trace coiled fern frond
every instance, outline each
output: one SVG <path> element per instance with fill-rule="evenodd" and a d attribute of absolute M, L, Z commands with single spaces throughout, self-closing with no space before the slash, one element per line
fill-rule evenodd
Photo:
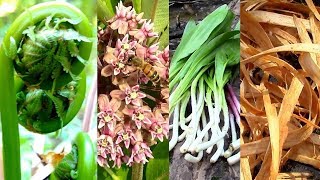
<path fill-rule="evenodd" d="M 54 180 L 56 179 L 65 180 L 63 179 L 69 180 L 73 179 L 82 180 L 93 180 L 97 178 L 95 177 L 96 171 L 96 155 L 94 146 L 88 134 L 84 132 L 81 132 L 77 134 L 72 146 L 71 152 L 64 157 L 55 168 L 54 172 L 50 175 L 50 179 Z"/>
<path fill-rule="evenodd" d="M 17 51 L 17 55 L 14 62 L 14 66 L 19 76 L 24 80 L 27 85 L 37 85 L 44 89 L 47 89 L 55 87 L 55 83 L 59 77 L 60 78 L 77 79 L 77 75 L 72 68 L 74 63 L 81 63 L 85 64 L 85 60 L 79 55 L 79 42 L 91 42 L 88 38 L 78 33 L 72 26 L 81 23 L 81 19 L 75 19 L 61 18 L 51 15 L 34 26 L 30 26 L 25 30 L 23 32 L 24 36 Z"/>
<path fill-rule="evenodd" d="M 89 38 L 91 37 L 91 33 L 78 31 L 80 27 L 89 22 L 84 15 L 72 16 L 67 16 L 54 11 L 49 15 L 36 21 L 34 15 L 41 5 L 26 12 L 25 18 L 29 19 L 31 24 L 25 25 L 24 29 L 20 30 L 19 38 L 14 38 L 17 32 L 11 35 L 9 45 L 4 44 L 5 54 L 13 60 L 13 65 L 18 77 L 23 81 L 16 81 L 23 84 L 19 89 L 17 90 L 17 101 L 18 116 L 19 123 L 32 132 L 41 133 L 49 133 L 62 128 L 72 120 L 79 110 L 83 101 L 84 97 L 86 83 L 85 82 L 86 76 L 82 71 L 90 55 L 90 51 L 82 48 L 92 43 Z"/>
<path fill-rule="evenodd" d="M 1 45 L 0 52 L 0 59 L 1 63 L 0 68 L 0 118 L 2 126 L 2 137 L 4 158 L 4 173 L 5 179 L 21 179 L 20 166 L 19 132 L 18 127 L 18 122 L 32 132 L 41 133 L 49 133 L 60 129 L 70 122 L 78 112 L 82 104 L 84 98 L 86 85 L 86 76 L 83 70 L 92 50 L 92 43 L 93 31 L 92 26 L 87 18 L 79 9 L 65 2 L 46 2 L 34 6 L 28 9 L 15 19 L 8 30 Z"/>

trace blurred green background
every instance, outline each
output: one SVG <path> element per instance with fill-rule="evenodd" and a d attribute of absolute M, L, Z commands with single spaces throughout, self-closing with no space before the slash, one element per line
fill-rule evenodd
<path fill-rule="evenodd" d="M 62 149 L 66 142 L 71 142 L 77 133 L 82 130 L 82 120 L 84 112 L 84 109 L 87 99 L 85 99 L 81 110 L 78 114 L 77 117 L 60 131 L 55 133 L 51 133 L 46 135 L 42 135 L 31 133 L 21 126 L 19 126 L 20 138 L 21 161 L 22 177 L 23 180 L 30 179 L 31 175 L 39 163 L 39 159 L 36 153 L 46 153 L 55 149 Z M 2 40 L 7 30 L 15 19 L 18 16 L 29 7 L 39 3 L 51 1 L 49 0 L 0 0 L 0 45 L 2 44 Z M 87 16 L 92 23 L 92 30 L 96 36 L 96 0 L 64 0 L 70 3 L 82 10 Z M 93 79 L 96 75 L 96 41 L 93 44 L 93 50 L 91 54 L 90 62 L 85 69 L 87 73 L 87 94 L 89 93 L 91 86 L 92 88 Z M 89 133 L 92 139 L 96 139 L 96 117 L 91 118 L 91 125 Z M 0 180 L 2 177 L 2 150 L 1 149 L 0 157 Z M 0 150 L 1 148 L 2 134 L 0 133 L 1 136 L 0 141 Z M 1 122 L 0 124 L 0 130 L 1 132 Z"/>

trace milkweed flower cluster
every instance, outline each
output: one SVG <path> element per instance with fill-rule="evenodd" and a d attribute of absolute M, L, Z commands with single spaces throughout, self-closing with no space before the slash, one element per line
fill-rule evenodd
<path fill-rule="evenodd" d="M 120 2 L 116 8 L 116 15 L 109 21 L 105 28 L 98 29 L 98 49 L 99 53 L 98 60 L 99 75 L 98 120 L 98 162 L 100 166 L 109 167 L 119 167 L 123 164 L 130 166 L 134 163 L 147 163 L 148 159 L 153 157 L 150 147 L 160 141 L 161 142 L 168 137 L 169 126 L 168 125 L 168 103 L 169 91 L 168 87 L 169 61 L 169 49 L 167 46 L 164 50 L 160 50 L 160 43 L 156 42 L 159 34 L 154 31 L 152 20 L 143 19 L 143 13 L 137 14 L 132 7 L 126 7 Z M 133 58 L 137 58 L 147 64 L 152 66 L 150 74 L 158 74 L 161 81 L 157 84 L 150 83 L 150 77 L 143 67 L 137 67 L 131 62 Z"/>

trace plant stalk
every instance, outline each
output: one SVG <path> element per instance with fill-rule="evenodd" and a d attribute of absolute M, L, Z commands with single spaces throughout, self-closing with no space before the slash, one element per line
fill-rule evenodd
<path fill-rule="evenodd" d="M 134 165 L 133 163 L 132 170 L 132 180 L 142 180 L 143 178 L 143 164 L 141 163 L 135 163 Z"/>
<path fill-rule="evenodd" d="M 19 180 L 21 179 L 20 158 L 20 146 L 19 137 L 18 120 L 16 102 L 16 95 L 14 89 L 14 80 L 13 61 L 5 56 L 3 45 L 0 50 L 0 59 L 1 63 L 0 68 L 0 100 L 1 98 L 0 107 L 0 112 L 1 112 L 0 116 L 2 127 L 2 133 L 3 155 L 3 161 L 4 179 Z"/>
<path fill-rule="evenodd" d="M 119 176 L 116 176 L 114 172 L 109 168 L 104 168 L 108 174 L 112 177 L 113 180 L 119 180 L 121 179 L 117 177 Z"/>

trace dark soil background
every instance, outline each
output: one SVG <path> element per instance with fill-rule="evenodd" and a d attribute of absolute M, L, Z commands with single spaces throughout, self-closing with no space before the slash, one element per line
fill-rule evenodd
<path fill-rule="evenodd" d="M 236 164 L 233 166 L 229 166 L 226 159 L 222 157 L 219 158 L 217 162 L 213 164 L 209 162 L 210 159 L 213 153 L 210 155 L 204 153 L 204 157 L 202 159 L 199 163 L 191 163 L 183 159 L 185 155 L 180 153 L 179 149 L 182 144 L 180 141 L 170 153 L 170 179 L 175 180 L 221 180 L 227 180 L 240 179 L 240 163 Z M 201 20 L 217 8 L 224 4 L 228 4 L 235 14 L 236 15 L 236 19 L 233 24 L 235 25 L 239 19 L 239 13 L 240 11 L 239 6 L 240 0 L 180 0 L 178 1 L 174 0 L 169 0 L 170 8 L 170 54 L 173 55 L 174 51 L 178 45 L 184 29 L 189 19 L 193 19 L 197 21 Z M 234 83 L 234 89 L 239 93 L 239 78 Z M 225 150 L 229 146 L 230 138 L 226 137 Z"/>

